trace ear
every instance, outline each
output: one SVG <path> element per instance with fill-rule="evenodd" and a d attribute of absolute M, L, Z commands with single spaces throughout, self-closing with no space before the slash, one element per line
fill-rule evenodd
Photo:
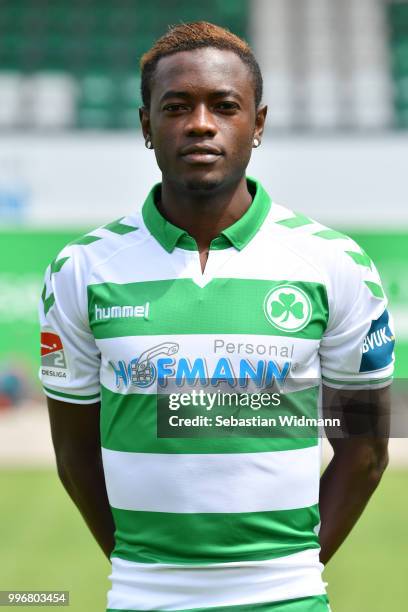
<path fill-rule="evenodd" d="M 255 125 L 254 136 L 260 140 L 263 134 L 266 118 L 268 107 L 265 105 L 259 106 L 256 112 Z"/>
<path fill-rule="evenodd" d="M 147 136 L 151 136 L 150 125 L 150 117 L 148 109 L 145 108 L 147 107 L 140 107 L 139 110 L 139 117 L 141 124 L 143 136 L 146 141 Z"/>

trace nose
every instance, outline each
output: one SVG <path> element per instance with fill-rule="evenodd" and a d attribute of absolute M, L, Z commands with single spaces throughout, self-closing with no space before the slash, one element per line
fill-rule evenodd
<path fill-rule="evenodd" d="M 186 125 L 186 131 L 188 136 L 213 136 L 217 133 L 217 128 L 212 114 L 205 104 L 198 104 L 189 115 L 189 119 Z"/>

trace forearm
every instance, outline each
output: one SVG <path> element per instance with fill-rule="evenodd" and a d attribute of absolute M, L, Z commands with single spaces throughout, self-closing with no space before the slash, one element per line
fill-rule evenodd
<path fill-rule="evenodd" d="M 107 495 L 101 457 L 100 453 L 95 456 L 89 454 L 80 458 L 77 454 L 74 458 L 57 458 L 58 472 L 62 483 L 73 501 L 78 508 L 93 535 L 105 554 L 109 558 L 114 546 L 114 523 Z"/>
<path fill-rule="evenodd" d="M 379 483 L 388 461 L 387 447 L 384 441 L 378 446 L 368 444 L 356 438 L 349 440 L 347 445 L 335 454 L 321 478 L 320 489 L 320 510 L 321 520 L 320 537 L 321 551 L 320 558 L 323 563 L 327 563 L 346 538 L 357 521 L 374 491 Z"/>

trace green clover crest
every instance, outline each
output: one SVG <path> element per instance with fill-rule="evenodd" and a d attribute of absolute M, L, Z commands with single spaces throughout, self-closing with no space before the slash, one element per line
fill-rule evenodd
<path fill-rule="evenodd" d="M 285 315 L 281 322 L 286 322 L 291 312 L 295 318 L 300 319 L 304 318 L 303 307 L 303 303 L 300 301 L 296 301 L 296 295 L 293 293 L 287 293 L 281 292 L 278 297 L 279 301 L 272 301 L 271 308 L 271 312 L 273 317 L 279 317 L 285 313 Z"/>

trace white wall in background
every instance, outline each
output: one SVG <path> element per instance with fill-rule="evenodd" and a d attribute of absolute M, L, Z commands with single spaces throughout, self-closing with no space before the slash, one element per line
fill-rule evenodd
<path fill-rule="evenodd" d="M 48 136 L 1 135 L 0 144 L 0 224 L 17 223 L 39 226 L 96 226 L 124 215 L 141 205 L 152 183 L 161 179 L 152 151 L 145 150 L 140 134 L 88 134 Z M 266 136 L 260 148 L 255 150 L 247 173 L 260 179 L 276 201 L 333 226 L 361 228 L 395 228 L 408 229 L 408 134 L 335 136 Z"/>

